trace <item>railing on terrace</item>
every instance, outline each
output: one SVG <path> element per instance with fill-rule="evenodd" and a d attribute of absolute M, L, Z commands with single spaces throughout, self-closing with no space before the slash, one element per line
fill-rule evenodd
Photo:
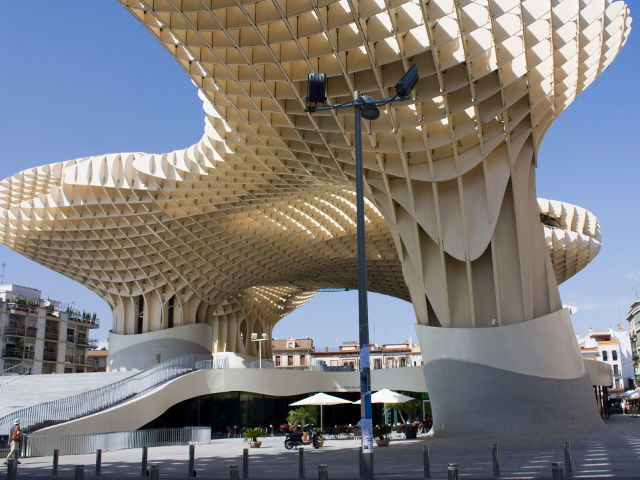
<path fill-rule="evenodd" d="M 92 390 L 56 400 L 23 408 L 0 418 L 0 431 L 9 431 L 15 418 L 20 418 L 23 431 L 27 433 L 95 413 L 120 403 L 140 393 L 173 379 L 198 369 L 206 368 L 206 360 L 212 358 L 207 355 L 188 355 L 172 359 L 149 368 L 117 382 Z"/>
<path fill-rule="evenodd" d="M 24 336 L 25 334 L 25 328 L 23 327 L 12 326 L 8 326 L 4 328 L 4 334 L 7 335 Z"/>
<path fill-rule="evenodd" d="M 0 372 L 0 376 L 15 376 L 20 374 L 20 372 L 17 372 L 17 369 L 25 365 L 24 363 L 19 363 L 19 364 L 11 366 L 8 367 L 1 371 Z"/>
<path fill-rule="evenodd" d="M 211 429 L 207 427 L 186 427 L 182 428 L 154 429 L 125 432 L 116 432 L 100 434 L 65 435 L 31 435 L 27 436 L 24 452 L 26 457 L 44 456 L 51 455 L 54 449 L 58 449 L 60 455 L 72 455 L 93 453 L 100 449 L 104 451 L 110 450 L 140 448 L 144 446 L 151 447 L 172 445 L 197 444 L 209 444 L 211 440 Z"/>
<path fill-rule="evenodd" d="M 37 313 L 38 311 L 38 307 L 36 306 L 30 305 L 26 305 L 10 302 L 8 304 L 8 308 L 15 311 L 20 311 L 30 313 Z"/>
<path fill-rule="evenodd" d="M 46 361 L 56 361 L 57 359 L 57 352 L 46 352 L 46 350 L 43 354 L 43 360 Z"/>
<path fill-rule="evenodd" d="M 2 350 L 2 354 L 3 358 L 18 358 L 22 359 L 23 357 L 24 351 L 23 349 L 13 348 L 5 348 Z"/>
<path fill-rule="evenodd" d="M 45 339 L 48 340 L 52 340 L 57 341 L 59 338 L 59 333 L 55 331 L 45 331 Z"/>

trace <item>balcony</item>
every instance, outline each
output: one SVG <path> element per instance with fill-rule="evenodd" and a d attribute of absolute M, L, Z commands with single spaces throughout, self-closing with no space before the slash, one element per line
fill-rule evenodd
<path fill-rule="evenodd" d="M 25 335 L 25 329 L 24 327 L 16 326 L 10 326 L 12 325 L 5 327 L 4 332 L 5 335 L 19 336 L 21 337 Z"/>
<path fill-rule="evenodd" d="M 23 349 L 19 348 L 4 348 L 2 354 L 3 358 L 17 358 L 22 359 L 24 353 Z"/>
<path fill-rule="evenodd" d="M 45 339 L 48 340 L 58 341 L 59 337 L 59 333 L 56 331 L 45 331 Z"/>
<path fill-rule="evenodd" d="M 46 361 L 54 361 L 54 363 L 57 359 L 57 352 L 46 352 L 46 350 L 43 354 L 43 360 Z"/>
<path fill-rule="evenodd" d="M 67 342 L 72 342 L 70 343 L 74 342 L 74 335 L 71 335 L 67 334 L 66 338 Z"/>
<path fill-rule="evenodd" d="M 95 313 L 91 314 L 87 313 L 81 313 L 77 311 L 68 312 L 69 320 L 78 322 L 91 328 L 95 328 L 99 327 L 99 320 Z"/>
<path fill-rule="evenodd" d="M 34 359 L 35 355 L 35 352 L 32 350 L 27 350 L 25 353 L 24 358 L 27 359 Z"/>
<path fill-rule="evenodd" d="M 83 345 L 90 346 L 91 344 L 87 337 L 79 335 L 76 342 L 79 345 Z"/>
<path fill-rule="evenodd" d="M 36 338 L 37 334 L 37 328 L 33 327 L 27 327 L 26 332 L 26 336 L 32 338 Z"/>
<path fill-rule="evenodd" d="M 38 311 L 38 306 L 20 304 L 22 303 L 9 302 L 8 305 L 9 310 L 13 313 L 19 312 L 32 313 L 37 313 Z"/>

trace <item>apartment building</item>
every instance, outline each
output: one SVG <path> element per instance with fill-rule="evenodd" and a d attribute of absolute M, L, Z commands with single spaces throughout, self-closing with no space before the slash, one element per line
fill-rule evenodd
<path fill-rule="evenodd" d="M 357 370 L 359 366 L 359 341 L 347 341 L 336 347 L 325 347 L 316 351 L 311 338 L 301 339 L 289 338 L 284 340 L 272 339 L 273 359 L 275 368 L 315 368 L 345 370 Z M 377 345 L 373 343 L 370 347 L 370 355 L 371 365 L 373 369 L 395 368 L 422 365 L 422 357 L 419 346 L 410 339 L 402 343 Z"/>
<path fill-rule="evenodd" d="M 309 338 L 297 339 L 292 337 L 282 340 L 272 339 L 272 350 L 274 366 L 277 368 L 307 368 L 310 364 L 311 357 L 314 351 L 313 340 Z"/>
<path fill-rule="evenodd" d="M 400 343 L 377 345 L 379 344 L 370 344 L 370 360 L 372 369 L 400 368 L 404 367 L 422 365 L 422 357 L 419 345 L 413 343 L 412 339 L 410 338 L 404 342 Z M 336 348 L 324 347 L 326 349 L 314 352 L 312 362 L 315 365 L 319 365 L 325 367 L 339 367 L 356 370 L 359 369 L 359 341 L 346 341 Z"/>
<path fill-rule="evenodd" d="M 576 336 L 578 341 L 580 352 L 583 358 L 601 361 L 611 364 L 613 376 L 613 384 L 611 388 L 611 393 L 622 392 L 629 388 L 634 376 L 630 337 L 628 332 L 622 325 L 618 325 L 618 331 L 610 328 L 606 331 L 594 331 L 590 329 L 586 335 L 582 337 Z"/>
<path fill-rule="evenodd" d="M 626 319 L 629 323 L 629 330 L 631 350 L 634 372 L 634 383 L 635 387 L 640 387 L 640 300 L 636 300 L 630 305 L 628 314 Z"/>
<path fill-rule="evenodd" d="M 92 349 L 87 351 L 87 360 L 89 366 L 86 371 L 89 372 L 106 372 L 108 355 L 108 350 L 104 349 Z"/>
<path fill-rule="evenodd" d="M 42 298 L 40 290 L 13 284 L 0 285 L 0 324 L 2 357 L 0 361 L 0 371 L 6 373 L 28 374 L 65 373 L 86 372 L 96 360 L 88 359 L 87 352 L 92 346 L 92 342 L 89 338 L 89 332 L 99 326 L 99 321 L 94 314 L 79 311 L 71 307 L 61 308 L 59 301 Z"/>

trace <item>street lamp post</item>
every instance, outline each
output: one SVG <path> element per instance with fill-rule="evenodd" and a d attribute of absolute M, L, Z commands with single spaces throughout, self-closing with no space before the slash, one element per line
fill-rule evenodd
<path fill-rule="evenodd" d="M 354 102 L 336 105 L 323 105 L 326 101 L 326 74 L 310 74 L 307 91 L 307 112 L 353 107 L 355 120 L 355 159 L 356 181 L 357 253 L 358 277 L 359 324 L 359 342 L 360 346 L 359 359 L 361 406 L 361 419 L 359 423 L 361 430 L 361 443 L 360 480 L 373 480 L 374 475 L 373 464 L 373 446 L 369 335 L 367 297 L 367 281 L 365 239 L 361 126 L 361 117 L 372 121 L 379 117 L 378 105 L 385 105 L 391 102 L 409 100 L 409 95 L 419 79 L 417 68 L 414 64 L 396 85 L 396 96 L 379 100 L 375 100 L 367 96 L 361 96 L 357 90 L 354 94 Z"/>
<path fill-rule="evenodd" d="M 268 341 L 267 334 L 263 332 L 261 338 L 258 338 L 258 334 L 254 332 L 254 333 L 251 334 L 251 341 L 256 342 L 258 342 L 259 348 L 259 366 L 260 370 L 262 367 L 262 363 L 261 346 L 263 341 Z"/>

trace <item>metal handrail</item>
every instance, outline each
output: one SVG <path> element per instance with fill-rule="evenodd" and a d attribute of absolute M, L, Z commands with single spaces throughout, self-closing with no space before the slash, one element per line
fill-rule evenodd
<path fill-rule="evenodd" d="M 7 368 L 1 371 L 0 372 L 0 376 L 4 376 L 8 374 L 7 373 L 5 373 L 10 371 L 26 364 L 24 362 Z"/>
<path fill-rule="evenodd" d="M 27 433 L 95 413 L 120 403 L 142 392 L 197 369 L 207 368 L 208 355 L 187 355 L 168 360 L 114 383 L 85 392 L 59 399 L 23 408 L 13 412 L 0 418 L 0 431 L 8 431 L 15 418 L 20 418 L 23 431 Z"/>
<path fill-rule="evenodd" d="M 171 445 L 198 444 L 209 444 L 211 440 L 211 427 L 186 427 L 182 428 L 152 429 L 123 432 L 115 432 L 96 434 L 64 435 L 52 434 L 44 435 L 40 434 L 25 436 L 24 455 L 30 457 L 51 455 L 54 449 L 58 449 L 60 455 L 73 455 L 93 453 L 98 449 L 106 451 L 108 450 L 140 448 L 144 446 L 150 447 Z"/>

